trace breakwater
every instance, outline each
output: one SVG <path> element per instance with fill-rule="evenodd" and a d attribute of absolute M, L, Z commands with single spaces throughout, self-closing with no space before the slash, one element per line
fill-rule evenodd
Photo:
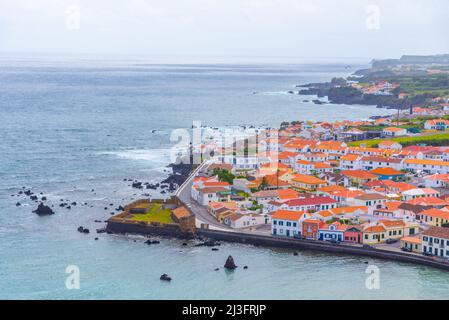
<path fill-rule="evenodd" d="M 303 240 L 277 237 L 253 234 L 233 232 L 228 232 L 206 229 L 197 229 L 197 235 L 220 241 L 235 242 L 260 246 L 286 248 L 304 250 L 309 250 L 341 254 L 345 254 L 369 257 L 423 265 L 449 271 L 449 262 L 438 261 L 431 258 L 414 254 L 390 251 L 378 249 L 370 249 L 342 244 L 334 244 L 312 240 Z"/>

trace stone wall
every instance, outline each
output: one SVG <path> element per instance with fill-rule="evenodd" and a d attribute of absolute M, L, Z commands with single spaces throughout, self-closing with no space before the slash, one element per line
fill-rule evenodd
<path fill-rule="evenodd" d="M 113 221 L 109 220 L 106 229 L 107 233 L 124 234 L 135 234 L 147 236 L 153 236 L 151 235 L 161 236 L 174 237 L 182 239 L 189 239 L 195 236 L 190 232 L 184 232 L 178 224 L 149 224 L 142 222 L 133 222 L 120 220 L 118 221 Z"/>
<path fill-rule="evenodd" d="M 221 241 L 236 242 L 260 246 L 273 247 L 278 247 L 294 249 L 311 250 L 341 254 L 345 254 L 363 256 L 396 261 L 412 263 L 433 267 L 449 271 L 449 262 L 445 262 L 434 260 L 430 257 L 413 254 L 399 252 L 395 252 L 377 249 L 369 249 L 342 244 L 333 244 L 310 240 L 303 240 L 284 238 L 251 234 L 247 234 L 234 232 L 228 232 L 206 229 L 197 229 L 197 235 Z"/>

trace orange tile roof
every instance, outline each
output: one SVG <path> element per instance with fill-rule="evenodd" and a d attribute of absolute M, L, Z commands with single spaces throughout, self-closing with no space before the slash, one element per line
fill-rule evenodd
<path fill-rule="evenodd" d="M 342 162 L 343 161 L 356 161 L 359 157 L 359 155 L 355 154 L 347 154 L 341 157 Z"/>
<path fill-rule="evenodd" d="M 405 130 L 406 129 L 394 127 L 389 127 L 384 129 L 383 130 L 383 131 L 392 132 L 397 132 Z"/>
<path fill-rule="evenodd" d="M 337 185 L 332 185 L 328 186 L 324 186 L 317 189 L 318 192 L 323 192 L 328 193 L 342 191 L 349 190 L 345 188 L 345 187 Z"/>
<path fill-rule="evenodd" d="M 370 226 L 364 229 L 363 232 L 366 233 L 379 233 L 386 232 L 386 230 L 383 226 L 379 225 L 375 225 L 377 226 Z"/>
<path fill-rule="evenodd" d="M 305 212 L 296 211 L 282 210 L 278 210 L 272 215 L 272 219 L 288 220 L 293 221 L 297 221 L 303 216 Z"/>
<path fill-rule="evenodd" d="M 404 227 L 406 226 L 405 222 L 401 220 L 380 220 L 379 223 L 381 223 L 385 228 L 389 228 Z"/>
<path fill-rule="evenodd" d="M 449 220 L 449 212 L 446 211 L 433 208 L 434 209 L 429 209 L 421 212 L 422 215 L 431 216 L 431 217 L 440 218 L 447 220 Z"/>
<path fill-rule="evenodd" d="M 182 206 L 172 210 L 173 215 L 177 218 L 180 219 L 188 217 L 192 216 L 191 215 L 191 214 L 185 206 Z"/>
<path fill-rule="evenodd" d="M 435 197 L 420 197 L 410 200 L 408 200 L 407 203 L 418 205 L 416 204 L 427 206 L 443 206 L 448 205 L 448 202 L 439 198 Z"/>
<path fill-rule="evenodd" d="M 364 206 L 349 206 L 351 207 L 346 207 L 334 208 L 330 210 L 335 214 L 338 215 L 349 213 L 352 213 L 358 210 L 362 210 L 366 212 L 368 212 L 368 207 Z"/>
<path fill-rule="evenodd" d="M 295 174 L 293 177 L 293 181 L 308 184 L 314 184 L 312 185 L 319 184 L 326 184 L 326 181 L 320 179 L 313 176 L 300 174 Z"/>
<path fill-rule="evenodd" d="M 406 174 L 402 172 L 394 169 L 392 168 L 386 167 L 382 168 L 380 167 L 370 171 L 373 173 L 377 175 L 386 175 L 390 176 L 395 175 L 402 175 Z"/>
<path fill-rule="evenodd" d="M 323 169 L 332 168 L 332 166 L 330 164 L 321 162 L 316 162 L 318 163 L 314 163 L 314 167 L 317 169 Z"/>
<path fill-rule="evenodd" d="M 380 145 L 391 146 L 395 144 L 399 144 L 397 142 L 389 140 L 385 140 L 387 141 L 382 141 L 379 143 L 379 147 Z"/>
<path fill-rule="evenodd" d="M 292 199 L 297 198 L 299 194 L 297 191 L 290 189 L 279 189 L 278 192 L 278 197 L 281 199 Z"/>
<path fill-rule="evenodd" d="M 443 161 L 432 160 L 418 159 L 405 159 L 404 162 L 410 164 L 415 164 L 428 165 L 445 166 L 449 166 L 449 162 Z"/>
<path fill-rule="evenodd" d="M 417 237 L 404 237 L 399 240 L 404 241 L 410 243 L 416 244 L 420 244 L 422 243 L 422 239 L 421 239 Z"/>

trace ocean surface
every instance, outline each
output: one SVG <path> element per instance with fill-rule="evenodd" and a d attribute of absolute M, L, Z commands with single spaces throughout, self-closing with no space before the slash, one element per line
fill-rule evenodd
<path fill-rule="evenodd" d="M 172 143 L 168 138 L 173 129 L 191 128 L 193 120 L 207 126 L 262 125 L 278 126 L 282 121 L 303 120 L 363 119 L 392 111 L 368 106 L 317 105 L 303 101 L 314 99 L 289 93 L 298 84 L 325 81 L 337 76 L 345 76 L 361 66 L 335 63 L 311 64 L 158 64 L 141 59 L 112 60 L 15 58 L 10 56 L 0 59 L 0 299 L 333 299 L 361 299 L 449 298 L 449 273 L 420 266 L 363 258 L 307 252 L 294 256 L 292 251 L 223 243 L 217 252 L 205 247 L 183 246 L 180 240 L 162 238 L 159 245 L 146 246 L 142 237 L 96 234 L 94 230 L 105 225 L 94 221 L 108 219 L 116 207 L 146 193 L 130 188 L 128 179 L 156 182 L 166 177 Z M 54 206 L 55 215 L 41 218 L 32 212 L 38 205 L 19 192 L 25 187 L 38 195 L 47 197 L 47 203 Z M 80 276 L 79 289 L 67 289 L 67 266 L 77 266 Z M 367 289 L 367 266 L 379 267 L 379 289 Z M 233 272 L 225 272 L 222 267 L 229 253 L 239 266 L 247 265 L 248 269 L 239 268 Z M 165 272 L 174 279 L 171 283 L 161 282 L 158 277 Z M 65 202 L 77 202 L 70 210 L 60 207 L 61 198 Z M 76 229 L 81 225 L 90 229 L 91 234 L 80 234 Z"/>

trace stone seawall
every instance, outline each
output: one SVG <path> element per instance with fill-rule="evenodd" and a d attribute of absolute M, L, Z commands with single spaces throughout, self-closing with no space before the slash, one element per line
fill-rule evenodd
<path fill-rule="evenodd" d="M 167 224 L 155 226 L 150 224 L 131 223 L 120 221 L 108 221 L 106 229 L 107 233 L 122 234 L 134 234 L 148 236 L 156 235 L 157 236 L 174 237 L 182 239 L 190 239 L 195 236 L 191 233 L 182 232 L 178 224 Z"/>
<path fill-rule="evenodd" d="M 221 241 L 234 242 L 270 247 L 275 247 L 326 252 L 341 254 L 345 254 L 369 257 L 416 264 L 437 268 L 449 271 L 449 263 L 438 261 L 431 258 L 417 255 L 378 249 L 369 249 L 341 244 L 333 244 L 310 240 L 303 240 L 283 238 L 251 234 L 232 232 L 225 232 L 216 230 L 204 229 L 197 229 L 197 235 Z"/>

